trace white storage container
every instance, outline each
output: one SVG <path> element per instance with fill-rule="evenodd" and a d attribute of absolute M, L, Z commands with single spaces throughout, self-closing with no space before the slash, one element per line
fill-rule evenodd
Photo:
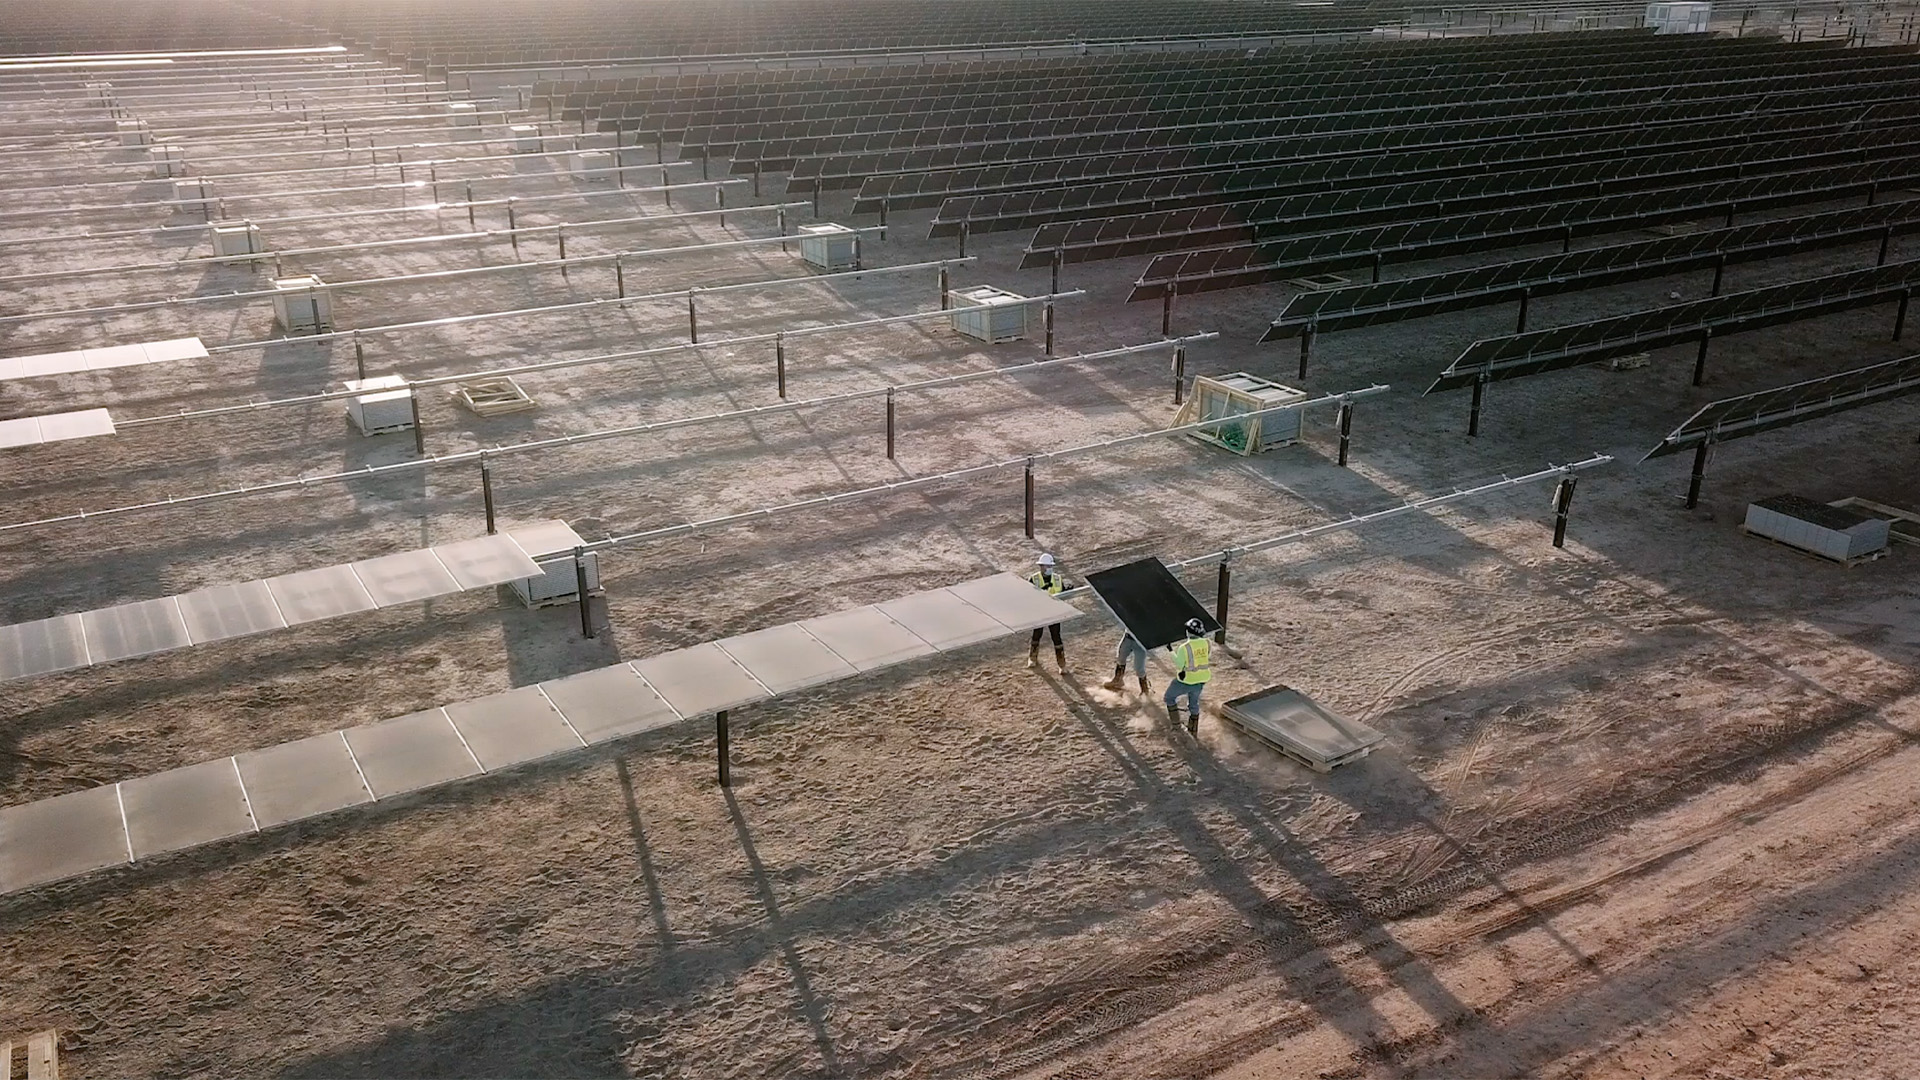
<path fill-rule="evenodd" d="M 1031 310 L 1039 302 L 989 285 L 950 291 L 951 321 L 954 331 L 990 344 L 1018 340 L 1027 335 Z"/>
<path fill-rule="evenodd" d="M 1845 562 L 1882 552 L 1889 546 L 1890 522 L 1849 508 L 1831 506 L 1795 495 L 1777 495 L 1749 505 L 1744 524 L 1745 531 L 1840 562 Z"/>
<path fill-rule="evenodd" d="M 534 125 L 511 125 L 508 130 L 514 152 L 523 153 L 538 153 L 544 151 L 544 142 L 538 127 Z"/>
<path fill-rule="evenodd" d="M 833 222 L 801 226 L 798 231 L 801 258 L 809 264 L 828 270 L 856 269 L 860 266 L 858 232 L 848 227 Z"/>
<path fill-rule="evenodd" d="M 508 528 L 504 531 L 532 558 L 541 563 L 545 572 L 539 576 L 511 582 L 514 593 L 529 608 L 578 601 L 578 576 L 571 553 L 583 543 L 580 537 L 562 522 L 552 521 L 527 527 Z M 598 595 L 602 592 L 596 552 L 585 552 L 581 561 L 585 568 L 589 595 Z"/>
<path fill-rule="evenodd" d="M 445 110 L 454 126 L 479 126 L 480 120 L 476 104 L 469 102 L 446 102 Z"/>
<path fill-rule="evenodd" d="M 387 375 L 361 380 L 347 380 L 344 385 L 348 391 L 371 391 L 347 400 L 347 417 L 365 436 L 412 429 L 413 425 L 413 408 L 412 395 L 401 376 Z"/>
<path fill-rule="evenodd" d="M 587 183 L 613 183 L 614 156 L 610 152 L 597 150 L 575 152 L 568 157 L 568 167 L 579 181 Z"/>
<path fill-rule="evenodd" d="M 174 181 L 172 202 L 183 212 L 195 213 L 209 220 L 212 219 L 216 202 L 213 192 L 213 184 L 205 179 Z"/>
<path fill-rule="evenodd" d="M 121 145 L 137 147 L 151 145 L 151 132 L 147 122 L 139 120 L 119 120 L 114 123 Z"/>
<path fill-rule="evenodd" d="M 1665 2 L 1647 4 L 1644 24 L 1658 34 L 1691 33 L 1709 33 L 1712 6 L 1710 2 Z"/>
<path fill-rule="evenodd" d="M 265 250 L 259 229 L 251 223 L 230 225 L 217 225 L 210 228 L 215 256 L 233 256 L 257 254 Z"/>
<path fill-rule="evenodd" d="M 186 175 L 186 162 L 184 148 L 173 145 L 157 145 L 149 147 L 155 177 L 174 177 Z"/>
<path fill-rule="evenodd" d="M 273 284 L 276 294 L 273 299 L 276 322 L 290 334 L 316 334 L 331 330 L 330 299 L 325 285 L 317 275 L 273 279 Z"/>
<path fill-rule="evenodd" d="M 1243 454 L 1258 453 L 1299 441 L 1303 419 L 1300 411 L 1261 412 L 1309 399 L 1307 392 L 1242 372 L 1195 378 L 1188 401 L 1175 416 L 1174 427 L 1237 416 L 1247 419 L 1189 433 L 1192 437 Z"/>

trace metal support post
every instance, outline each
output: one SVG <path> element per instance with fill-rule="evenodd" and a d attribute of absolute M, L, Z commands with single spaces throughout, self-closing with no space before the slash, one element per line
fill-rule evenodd
<path fill-rule="evenodd" d="M 1525 333 L 1531 293 L 1530 288 L 1523 288 L 1521 292 L 1515 334 Z"/>
<path fill-rule="evenodd" d="M 968 221 L 962 221 L 960 225 L 958 237 L 958 257 L 962 258 L 966 257 L 967 242 L 969 237 L 970 225 Z"/>
<path fill-rule="evenodd" d="M 1184 387 L 1186 376 L 1186 348 L 1182 346 L 1177 346 L 1174 353 L 1173 362 L 1173 403 L 1177 406 L 1184 403 Z"/>
<path fill-rule="evenodd" d="M 585 547 L 576 545 L 573 552 L 580 623 L 583 636 L 590 640 L 596 637 L 591 615 L 589 583 L 585 560 Z"/>
<path fill-rule="evenodd" d="M 728 709 L 715 712 L 715 726 L 719 785 L 724 788 L 731 788 L 731 770 L 729 736 L 729 724 Z"/>
<path fill-rule="evenodd" d="M 1902 336 L 1912 293 L 1910 289 L 1901 293 L 1897 309 L 1893 332 L 1893 340 L 1897 342 Z"/>
<path fill-rule="evenodd" d="M 1889 252 L 1891 241 L 1893 237 L 1893 228 L 1890 226 L 1883 231 L 1876 261 L 1877 266 L 1885 265 Z"/>
<path fill-rule="evenodd" d="M 1697 507 L 1703 483 L 1711 456 L 1712 441 L 1710 439 L 1701 443 L 1696 449 L 1685 504 L 1686 508 L 1693 509 Z"/>
<path fill-rule="evenodd" d="M 1026 464 L 1024 479 L 1024 528 L 1025 536 L 1030 539 L 1035 537 L 1035 485 L 1033 459 L 1029 458 Z"/>
<path fill-rule="evenodd" d="M 1868 187 L 1866 205 L 1870 207 L 1876 203 L 1878 188 L 1878 181 L 1869 183 Z"/>
<path fill-rule="evenodd" d="M 1054 304 L 1050 299 L 1044 306 L 1044 354 L 1049 357 L 1055 356 L 1055 311 Z"/>
<path fill-rule="evenodd" d="M 1718 297 L 1721 293 L 1725 271 L 1727 264 L 1727 258 L 1722 254 L 1716 260 L 1710 296 Z"/>
<path fill-rule="evenodd" d="M 752 173 L 752 180 L 751 193 L 754 198 L 759 198 L 761 195 L 761 166 L 760 162 L 756 160 Z"/>
<path fill-rule="evenodd" d="M 1735 217 L 1737 210 L 1737 203 L 1733 202 L 1729 202 L 1725 217 L 1725 227 L 1729 228 L 1733 227 Z"/>
<path fill-rule="evenodd" d="M 698 344 L 698 334 L 696 296 L 697 288 L 689 288 L 687 295 L 687 306 L 689 326 L 690 344 Z"/>
<path fill-rule="evenodd" d="M 509 196 L 506 201 L 509 237 L 513 252 L 517 260 L 519 254 L 519 248 L 517 228 L 513 196 Z"/>
<path fill-rule="evenodd" d="M 879 215 L 879 225 L 883 231 L 882 234 L 884 237 L 884 231 L 888 221 L 888 201 L 882 198 Z"/>
<path fill-rule="evenodd" d="M 1471 438 L 1479 435 L 1480 423 L 1484 401 L 1484 393 L 1486 385 L 1489 380 L 1486 374 L 1482 373 L 1473 383 L 1468 434 Z"/>
<path fill-rule="evenodd" d="M 1337 419 L 1338 431 L 1338 448 L 1337 465 L 1344 467 L 1348 466 L 1353 408 L 1352 402 L 1343 400 L 1339 406 Z"/>
<path fill-rule="evenodd" d="M 1560 480 L 1554 496 L 1555 524 L 1553 540 L 1553 547 L 1564 548 L 1566 531 L 1570 509 L 1577 481 L 1576 475 L 1568 474 Z"/>
<path fill-rule="evenodd" d="M 472 184 L 469 180 L 465 185 L 465 198 L 470 228 L 477 228 Z"/>
<path fill-rule="evenodd" d="M 412 425 L 417 454 L 425 456 L 424 433 L 420 417 L 418 393 L 414 386 L 408 385 Z"/>
<path fill-rule="evenodd" d="M 1050 294 L 1056 294 L 1060 293 L 1060 278 L 1064 255 L 1064 249 L 1057 248 L 1052 252 L 1051 265 L 1051 281 Z"/>
<path fill-rule="evenodd" d="M 625 299 L 623 260 L 616 258 L 614 266 L 616 274 L 616 288 L 617 298 Z"/>
<path fill-rule="evenodd" d="M 481 481 L 487 534 L 492 535 L 497 533 L 495 504 L 490 463 L 486 458 L 482 458 L 480 466 Z"/>
<path fill-rule="evenodd" d="M 1163 286 L 1163 304 L 1162 309 L 1161 332 L 1163 337 L 1171 337 L 1171 321 L 1174 303 L 1175 291 L 1173 285 L 1170 283 Z"/>
<path fill-rule="evenodd" d="M 1377 252 L 1373 255 L 1371 268 L 1372 274 L 1372 283 L 1377 284 L 1381 281 L 1383 263 L 1383 255 Z"/>
<path fill-rule="evenodd" d="M 894 389 L 889 386 L 886 396 L 886 456 L 889 460 L 893 460 L 895 456 L 896 410 Z"/>
<path fill-rule="evenodd" d="M 785 207 L 778 207 L 776 211 L 776 217 L 777 231 L 782 239 L 781 249 L 783 254 L 791 252 L 787 237 L 788 233 L 787 216 Z"/>
<path fill-rule="evenodd" d="M 1314 323 L 1310 322 L 1301 331 L 1298 367 L 1298 377 L 1303 380 L 1307 377 L 1311 349 L 1316 330 Z"/>
<path fill-rule="evenodd" d="M 821 188 L 820 184 L 816 181 L 812 189 L 812 216 L 816 221 L 820 216 L 820 196 Z"/>
<path fill-rule="evenodd" d="M 1706 375 L 1706 366 L 1712 333 L 1711 328 L 1703 330 L 1698 349 L 1692 382 L 1695 387 L 1703 386 Z"/>
<path fill-rule="evenodd" d="M 662 165 L 660 183 L 665 205 L 669 210 L 672 206 L 672 190 L 669 181 L 668 169 Z"/>
<path fill-rule="evenodd" d="M 1229 610 L 1231 570 L 1228 559 L 1223 558 L 1219 565 L 1216 598 L 1216 610 L 1215 617 L 1220 626 L 1215 635 L 1215 643 L 1224 644 L 1226 640 L 1226 628 Z"/>
<path fill-rule="evenodd" d="M 783 330 L 775 334 L 775 349 L 777 392 L 779 398 L 784 401 L 787 397 L 786 380 L 786 361 Z"/>
<path fill-rule="evenodd" d="M 1563 254 L 1570 253 L 1572 241 L 1574 237 L 1574 231 L 1572 227 L 1568 225 L 1563 232 Z"/>
<path fill-rule="evenodd" d="M 856 233 L 851 238 L 851 252 L 852 268 L 856 270 L 864 269 L 861 245 L 862 236 Z"/>
<path fill-rule="evenodd" d="M 940 310 L 950 310 L 950 272 L 946 264 L 942 263 L 938 270 L 938 285 Z"/>
<path fill-rule="evenodd" d="M 717 218 L 719 226 L 724 229 L 726 225 L 725 212 L 726 207 L 725 194 L 725 188 L 716 186 L 715 191 L 717 207 L 719 211 Z"/>
<path fill-rule="evenodd" d="M 352 337 L 355 355 L 357 378 L 363 381 L 367 379 L 363 344 L 359 333 L 356 329 Z"/>
<path fill-rule="evenodd" d="M 568 276 L 568 272 L 565 239 L 564 226 L 556 226 L 556 234 L 558 245 L 558 255 L 560 262 L 560 269 L 564 280 Z"/>

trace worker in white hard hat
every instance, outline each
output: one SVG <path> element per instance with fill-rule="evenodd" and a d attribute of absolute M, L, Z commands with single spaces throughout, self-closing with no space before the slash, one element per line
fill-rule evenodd
<path fill-rule="evenodd" d="M 1179 698 L 1186 697 L 1188 704 L 1188 731 L 1197 731 L 1201 695 L 1205 685 L 1211 679 L 1210 643 L 1205 634 L 1205 625 L 1199 617 L 1186 621 L 1184 640 L 1168 647 L 1178 674 L 1169 684 L 1162 699 L 1167 708 L 1170 723 L 1179 723 Z"/>
<path fill-rule="evenodd" d="M 1058 571 L 1055 558 L 1049 553 L 1042 553 L 1036 561 L 1038 569 L 1028 578 L 1033 585 L 1052 596 L 1058 596 L 1066 587 L 1065 581 Z M 1051 635 L 1058 669 L 1063 675 L 1067 670 L 1061 627 L 1058 622 L 1043 628 Z M 1028 668 L 1037 668 L 1039 650 L 1042 639 L 1043 629 L 1037 628 L 1032 631 L 1028 661 Z"/>

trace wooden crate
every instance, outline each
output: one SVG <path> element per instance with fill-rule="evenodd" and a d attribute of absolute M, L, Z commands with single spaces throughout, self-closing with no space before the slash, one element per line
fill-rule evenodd
<path fill-rule="evenodd" d="M 1175 417 L 1173 427 L 1252 413 L 1308 398 L 1306 392 L 1239 371 L 1219 376 L 1196 376 L 1190 396 Z M 1248 417 L 1241 421 L 1190 433 L 1193 437 L 1244 456 L 1297 442 L 1300 436 L 1300 414 L 1296 411 Z"/>
<path fill-rule="evenodd" d="M 495 416 L 533 409 L 538 404 L 510 377 L 500 377 L 459 384 L 450 392 L 455 401 L 469 411 L 481 416 Z"/>
<path fill-rule="evenodd" d="M 50 1029 L 27 1036 L 24 1047 L 26 1076 L 27 1080 L 59 1080 L 59 1037 L 57 1031 Z M 15 1080 L 15 1044 L 10 1041 L 0 1041 L 0 1080 Z"/>

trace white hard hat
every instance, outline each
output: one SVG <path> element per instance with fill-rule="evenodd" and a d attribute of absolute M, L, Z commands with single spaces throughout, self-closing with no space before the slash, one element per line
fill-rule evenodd
<path fill-rule="evenodd" d="M 1050 553 L 1042 553 L 1037 560 L 1037 565 L 1046 566 L 1054 566 L 1056 561 Z"/>

